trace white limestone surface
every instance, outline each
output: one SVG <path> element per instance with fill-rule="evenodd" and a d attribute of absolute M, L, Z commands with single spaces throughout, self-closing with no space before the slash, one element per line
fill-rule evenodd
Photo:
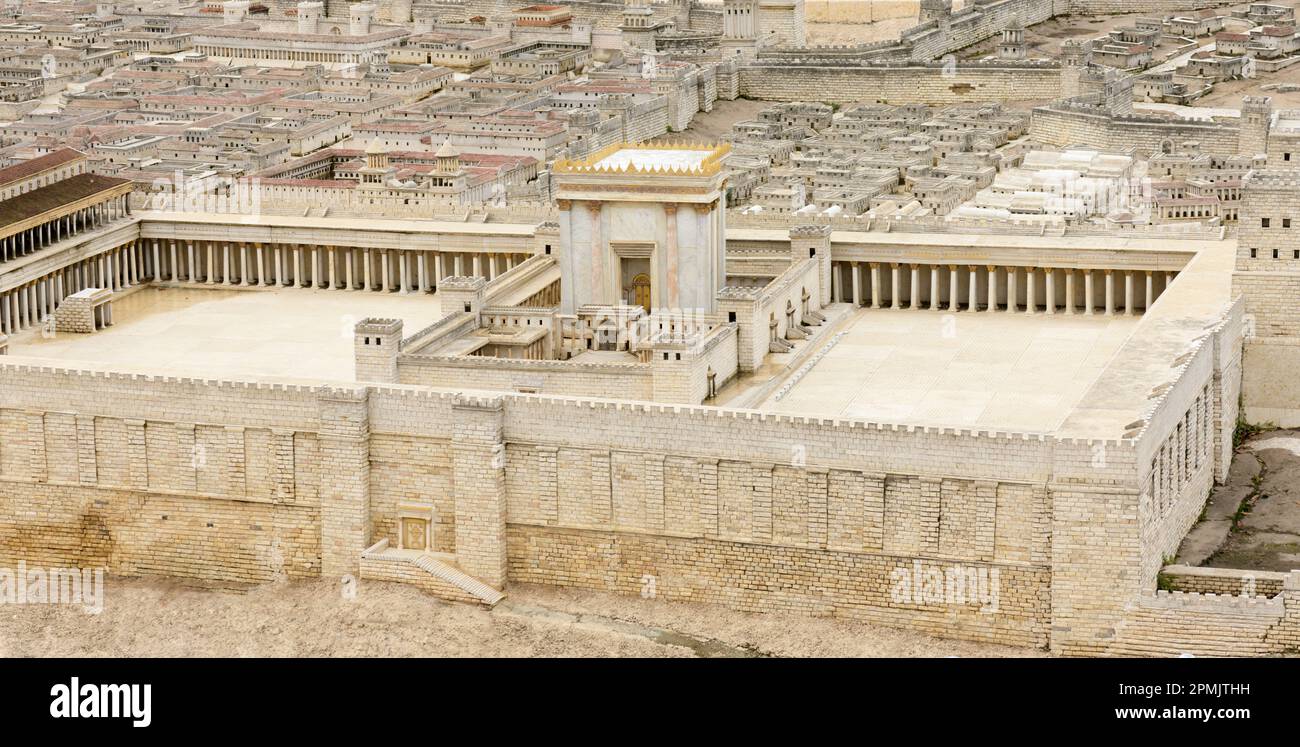
<path fill-rule="evenodd" d="M 698 169 L 703 161 L 712 151 L 706 150 L 652 149 L 629 148 L 621 149 L 598 161 L 595 166 L 600 169 L 615 170 L 630 166 L 643 169 Z"/>
<path fill-rule="evenodd" d="M 906 423 L 1050 433 L 1080 399 L 1137 325 L 1137 318 L 1121 316 L 1039 315 L 974 312 L 955 313 L 865 308 L 856 311 L 845 336 L 779 401 L 771 397 L 760 409 L 795 414 L 811 414 L 888 423 Z"/>
<path fill-rule="evenodd" d="M 114 325 L 91 335 L 60 333 L 48 338 L 35 328 L 13 338 L 10 353 L 19 356 L 38 358 L 53 365 L 104 367 L 161 374 L 215 378 L 248 377 L 316 383 L 324 381 L 353 381 L 354 366 L 353 326 L 367 316 L 403 319 L 407 336 L 440 318 L 440 302 L 434 295 L 354 292 L 316 289 L 229 289 L 145 287 L 113 301 Z"/>

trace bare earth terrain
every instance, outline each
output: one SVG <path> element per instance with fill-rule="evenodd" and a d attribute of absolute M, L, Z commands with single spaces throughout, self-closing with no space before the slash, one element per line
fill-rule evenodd
<path fill-rule="evenodd" d="M 352 599 L 346 599 L 336 584 L 319 580 L 272 584 L 241 592 L 200 590 L 163 580 L 107 578 L 104 610 L 95 616 L 73 606 L 24 605 L 0 606 L 0 657 L 31 656 L 151 657 L 156 656 L 617 657 L 805 656 L 820 657 L 1000 657 L 1045 656 L 1047 652 L 937 639 L 907 631 L 839 620 L 739 613 L 710 605 L 686 604 L 528 585 L 511 585 L 508 598 L 492 610 L 440 601 L 407 586 L 363 581 Z"/>

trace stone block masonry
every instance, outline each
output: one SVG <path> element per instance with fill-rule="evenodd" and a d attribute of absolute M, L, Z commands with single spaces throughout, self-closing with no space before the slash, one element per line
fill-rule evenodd
<path fill-rule="evenodd" d="M 321 415 L 322 429 L 319 435 L 321 476 L 321 515 L 322 573 L 328 575 L 359 574 L 359 549 L 370 545 L 370 436 L 367 401 L 368 391 L 364 388 L 326 390 L 321 399 Z"/>
<path fill-rule="evenodd" d="M 776 60 L 769 62 L 749 62 L 740 68 L 740 96 L 754 99 L 778 101 L 818 101 L 828 103 L 841 103 L 878 101 L 891 104 L 918 103 L 937 105 L 1015 100 L 1053 99 L 1061 95 L 1061 68 L 1053 63 L 992 64 L 979 62 L 935 63 L 858 63 Z"/>
<path fill-rule="evenodd" d="M 176 576 L 232 584 L 317 575 L 401 578 L 456 599 L 463 596 L 407 568 L 362 566 L 365 549 L 385 540 L 397 546 L 401 512 L 414 506 L 432 516 L 430 551 L 453 569 L 500 591 L 514 580 L 642 594 L 649 584 L 664 599 L 709 601 L 751 611 L 784 610 L 910 626 L 942 635 L 1084 653 L 1105 652 L 1131 600 L 1144 592 L 1145 555 L 1163 546 L 1163 534 L 1145 538 L 1137 518 L 1148 447 L 1132 441 L 1106 442 L 1107 464 L 1093 465 L 1096 444 L 1037 435 L 884 425 L 717 409 L 517 394 L 477 397 L 410 385 L 284 386 L 38 368 L 9 357 L 0 367 L 0 560 L 107 566 L 111 572 Z M 997 582 L 997 610 L 981 610 L 977 601 L 947 601 L 899 594 L 900 578 L 919 566 L 923 574 L 958 569 Z M 1160 415 L 1160 440 L 1200 390 L 1193 381 L 1166 398 L 1169 416 Z M 1201 358 L 1184 376 L 1210 375 Z M 1188 493 L 1174 504 L 1191 506 L 1198 497 Z"/>
<path fill-rule="evenodd" d="M 511 578 L 517 581 L 579 587 L 667 600 L 713 603 L 748 612 L 776 611 L 854 619 L 909 628 L 935 635 L 1034 647 L 1046 646 L 1046 629 L 1050 614 L 1048 591 L 1050 574 L 1045 567 L 972 565 L 989 574 L 996 569 L 1000 590 L 996 611 L 981 610 L 981 603 L 949 604 L 901 597 L 895 590 L 897 569 L 913 573 L 915 559 L 748 543 L 636 533 L 545 528 L 512 524 L 508 529 Z M 924 569 L 948 567 L 939 561 L 924 561 Z M 753 568 L 769 569 L 755 576 Z"/>
<path fill-rule="evenodd" d="M 88 288 L 73 294 L 69 295 L 55 311 L 55 329 L 60 332 L 88 334 L 112 324 L 111 302 L 113 293 L 106 289 Z"/>
<path fill-rule="evenodd" d="M 505 532 L 506 510 L 505 471 L 506 449 L 503 439 L 503 404 L 501 398 L 480 398 L 458 395 L 452 409 L 455 416 L 452 441 L 454 464 L 454 481 L 457 493 L 455 514 L 457 561 L 465 572 L 498 589 L 505 585 L 507 571 Z"/>

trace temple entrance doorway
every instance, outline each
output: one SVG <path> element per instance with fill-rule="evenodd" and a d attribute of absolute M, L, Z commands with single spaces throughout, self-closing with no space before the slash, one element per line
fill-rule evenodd
<path fill-rule="evenodd" d="M 653 302 L 652 287 L 650 276 L 650 259 L 638 257 L 634 258 L 625 257 L 620 260 L 621 282 L 623 302 L 630 306 L 640 306 L 649 313 Z"/>
<path fill-rule="evenodd" d="M 629 300 L 629 305 L 640 306 L 648 311 L 650 310 L 651 298 L 651 287 L 649 278 L 646 274 L 642 273 L 636 275 L 633 279 L 631 285 L 631 296 Z"/>

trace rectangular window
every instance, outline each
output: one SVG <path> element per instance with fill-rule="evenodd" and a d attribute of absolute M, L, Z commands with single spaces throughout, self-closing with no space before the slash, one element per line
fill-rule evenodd
<path fill-rule="evenodd" d="M 1283 222 L 1283 228 L 1290 228 L 1291 226 L 1291 219 L 1289 218 L 1283 218 L 1282 224 Z"/>
<path fill-rule="evenodd" d="M 1251 248 L 1250 251 L 1250 256 L 1252 259 L 1257 257 L 1257 249 L 1255 248 Z"/>
<path fill-rule="evenodd" d="M 1270 218 L 1261 218 L 1261 228 L 1270 228 Z"/>
<path fill-rule="evenodd" d="M 1279 257 L 1279 250 L 1275 248 L 1275 249 L 1272 250 L 1272 258 L 1274 259 L 1278 259 Z"/>

